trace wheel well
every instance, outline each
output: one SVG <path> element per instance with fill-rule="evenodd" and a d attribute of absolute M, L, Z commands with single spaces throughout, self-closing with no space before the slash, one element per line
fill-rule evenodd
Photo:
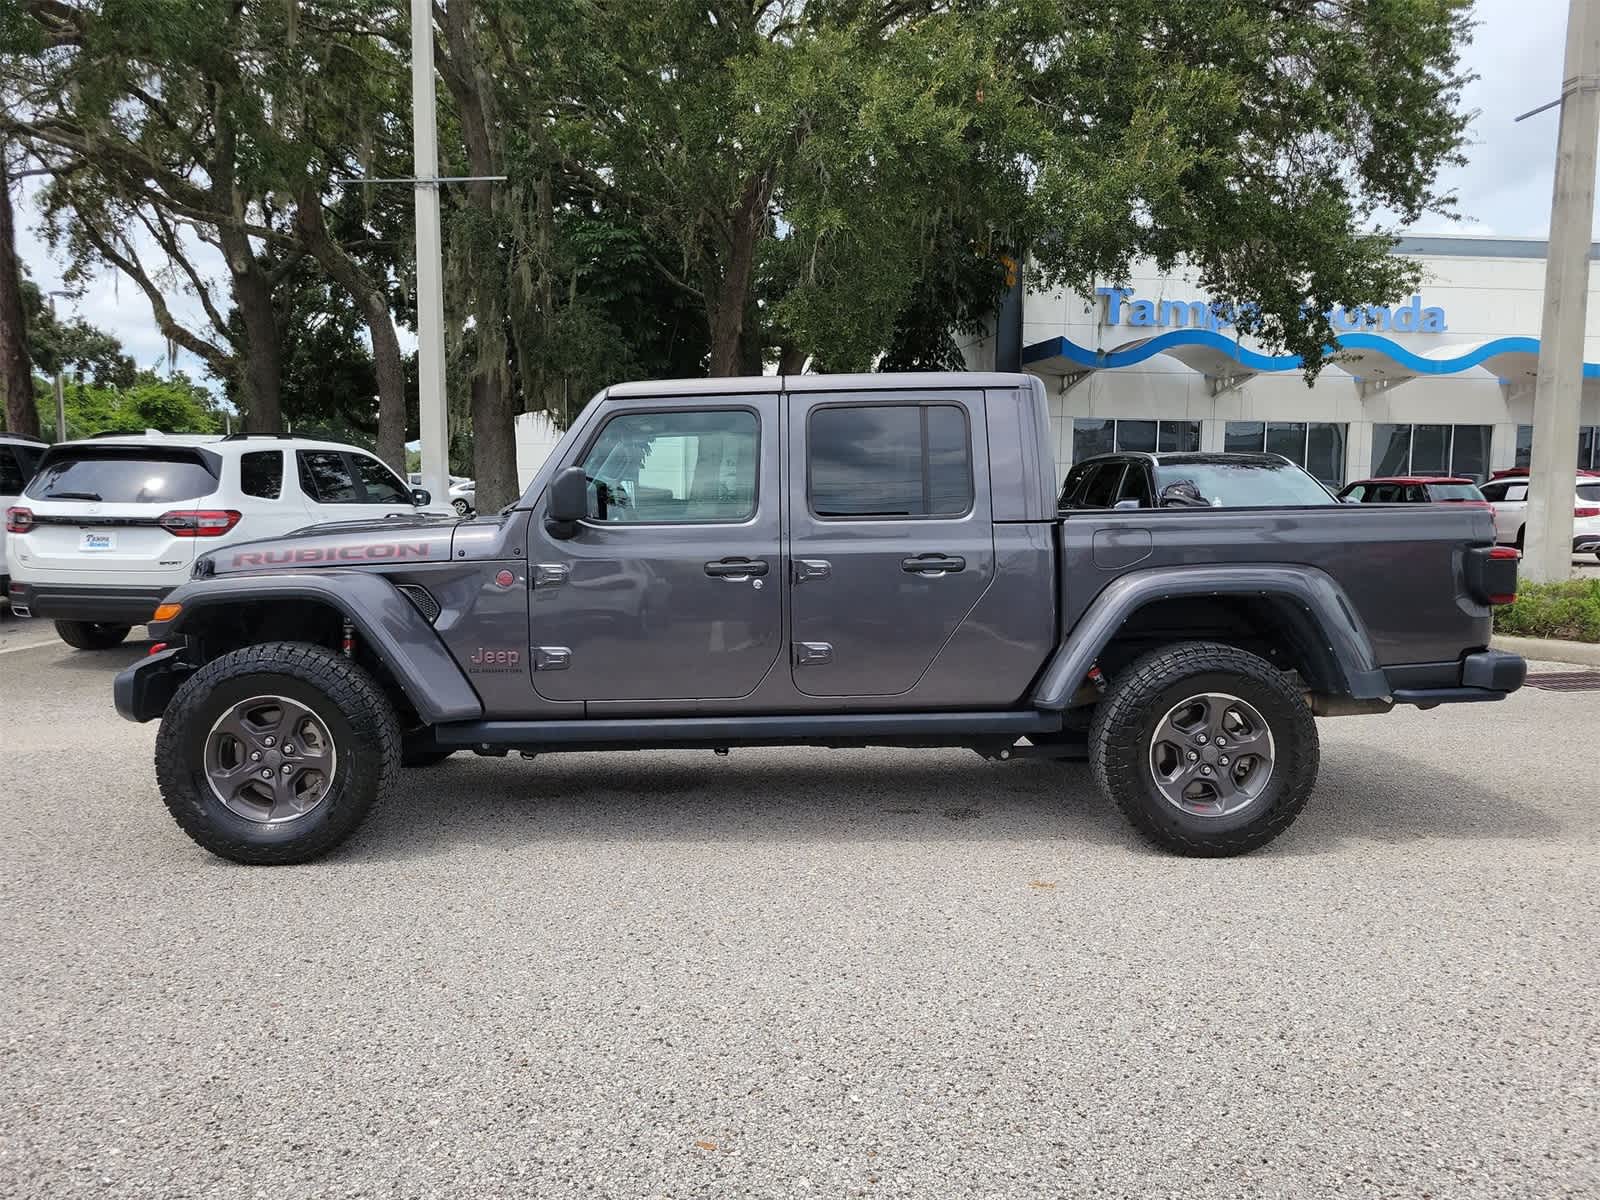
<path fill-rule="evenodd" d="M 1330 650 L 1314 615 L 1289 597 L 1270 595 L 1184 597 L 1149 602 L 1128 617 L 1101 653 L 1097 663 L 1110 676 L 1150 649 L 1178 642 L 1205 641 L 1231 645 L 1269 661 L 1283 671 L 1296 671 L 1312 691 L 1337 693 L 1345 691 L 1344 673 Z"/>
<path fill-rule="evenodd" d="M 185 619 L 183 632 L 192 651 L 186 656 L 198 665 L 247 646 L 276 641 L 309 642 L 337 652 L 342 649 L 345 615 L 333 605 L 317 598 L 292 596 L 227 602 L 200 607 Z M 356 633 L 353 658 L 370 673 L 390 698 L 404 730 L 420 723 L 418 716 L 385 662 Z"/>

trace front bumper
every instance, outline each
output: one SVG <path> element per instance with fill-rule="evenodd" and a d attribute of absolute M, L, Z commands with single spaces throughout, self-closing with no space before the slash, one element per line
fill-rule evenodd
<path fill-rule="evenodd" d="M 161 717 L 176 691 L 194 668 L 180 659 L 183 647 L 173 647 L 142 658 L 118 674 L 113 681 L 113 699 L 117 711 L 124 719 L 142 723 Z"/>
<path fill-rule="evenodd" d="M 34 584 L 14 580 L 8 585 L 12 612 L 18 616 L 124 625 L 146 624 L 172 587 L 110 587 L 64 584 Z"/>
<path fill-rule="evenodd" d="M 1448 703 L 1483 702 L 1501 700 L 1522 686 L 1526 676 L 1527 664 L 1521 656 L 1504 651 L 1489 649 L 1468 654 L 1462 659 L 1457 677 L 1451 683 L 1434 686 L 1396 687 L 1392 692 L 1394 703 L 1429 708 Z"/>

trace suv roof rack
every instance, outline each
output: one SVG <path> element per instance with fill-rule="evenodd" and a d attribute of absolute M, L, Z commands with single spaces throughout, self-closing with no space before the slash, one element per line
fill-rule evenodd
<path fill-rule="evenodd" d="M 257 438 L 284 440 L 292 440 L 301 435 L 280 432 L 276 433 L 255 433 L 240 432 L 229 434 L 223 437 L 221 441 L 228 442 L 246 440 Z"/>
<path fill-rule="evenodd" d="M 131 429 L 113 430 L 105 430 L 89 435 L 90 440 L 117 437 L 166 436 L 163 431 L 147 428 L 142 430 Z"/>

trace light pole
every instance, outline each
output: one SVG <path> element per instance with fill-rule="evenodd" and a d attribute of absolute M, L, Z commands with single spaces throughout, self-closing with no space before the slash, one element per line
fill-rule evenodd
<path fill-rule="evenodd" d="M 67 441 L 65 414 L 63 362 L 58 351 L 54 385 L 54 394 L 56 414 L 56 442 Z M 56 297 L 70 298 L 72 292 L 53 289 L 46 292 L 53 323 L 59 334 L 60 326 L 55 301 Z"/>
<path fill-rule="evenodd" d="M 1590 251 L 1595 201 L 1596 144 L 1600 134 L 1600 15 L 1593 0 L 1570 0 L 1558 140 L 1534 410 L 1534 427 L 1522 572 L 1538 583 L 1561 580 L 1571 576 L 1573 525 L 1573 473 L 1576 464 L 1590 269 Z"/>
<path fill-rule="evenodd" d="M 417 251 L 417 306 L 419 409 L 422 483 L 437 503 L 449 503 L 448 425 L 445 398 L 444 327 L 442 275 L 442 243 L 438 173 L 432 0 L 411 0 L 414 157 L 414 193 Z"/>

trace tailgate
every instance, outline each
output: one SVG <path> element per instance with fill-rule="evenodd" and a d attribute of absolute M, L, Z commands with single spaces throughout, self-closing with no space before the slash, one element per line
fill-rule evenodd
<path fill-rule="evenodd" d="M 219 485 L 220 459 L 195 447 L 73 446 L 51 451 L 19 503 L 32 512 L 32 526 L 26 534 L 14 535 L 13 556 L 26 555 L 29 577 L 64 582 L 142 583 L 149 576 L 169 577 L 194 561 L 197 540 L 189 530 L 195 513 L 205 508 Z"/>

